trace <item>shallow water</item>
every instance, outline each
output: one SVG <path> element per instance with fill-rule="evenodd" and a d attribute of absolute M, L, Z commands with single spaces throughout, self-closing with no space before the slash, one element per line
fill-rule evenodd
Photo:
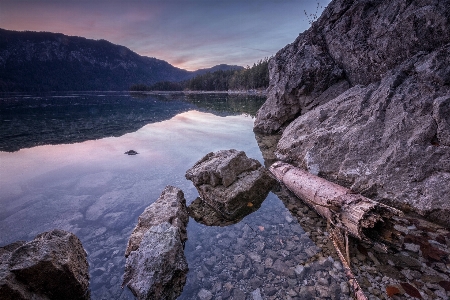
<path fill-rule="evenodd" d="M 256 137 L 252 131 L 253 117 L 264 99 L 221 95 L 132 96 L 120 93 L 67 93 L 44 95 L 7 95 L 0 99 L 0 191 L 0 246 L 19 240 L 29 240 L 41 232 L 57 228 L 73 232 L 80 238 L 88 254 L 92 299 L 133 299 L 131 292 L 120 287 L 124 268 L 124 251 L 130 234 L 143 210 L 157 199 L 166 185 L 173 185 L 182 189 L 189 205 L 198 195 L 194 186 L 184 178 L 185 171 L 208 152 L 233 148 L 245 151 L 248 156 L 268 165 L 273 156 L 274 137 Z M 349 299 L 351 295 L 342 266 L 329 240 L 325 221 L 281 187 L 270 193 L 259 209 L 236 224 L 223 227 L 208 227 L 190 219 L 185 251 L 189 267 L 186 285 L 179 299 L 198 299 L 198 293 L 218 299 Z M 394 297 L 411 298 L 401 283 L 408 283 L 418 288 L 424 299 L 444 299 L 450 295 L 445 289 L 450 273 L 447 256 L 433 262 L 416 247 L 430 238 L 432 248 L 447 251 L 450 236 L 445 229 L 417 223 L 416 219 L 405 219 L 401 225 L 408 245 L 387 257 L 353 241 L 350 250 L 355 274 L 370 299 L 387 299 L 386 286 L 400 287 L 400 292 Z M 140 154 L 131 157 L 123 153 L 131 148 Z M 424 236 L 421 241 L 410 236 Z"/>

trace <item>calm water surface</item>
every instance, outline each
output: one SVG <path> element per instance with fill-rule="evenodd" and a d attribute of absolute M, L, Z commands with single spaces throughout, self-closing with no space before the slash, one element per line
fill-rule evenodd
<path fill-rule="evenodd" d="M 253 115 L 264 100 L 260 98 L 229 98 L 225 95 L 186 97 L 179 96 L 163 97 L 149 96 L 137 98 L 124 94 L 93 94 L 85 93 L 57 95 L 18 95 L 3 97 L 1 107 L 1 129 L 3 150 L 16 152 L 0 151 L 0 207 L 0 246 L 19 240 L 30 240 L 39 233 L 55 228 L 59 228 L 73 232 L 80 238 L 88 254 L 91 278 L 92 299 L 109 299 L 128 298 L 130 293 L 120 288 L 124 265 L 124 250 L 129 236 L 143 210 L 157 199 L 166 185 L 175 185 L 184 191 L 188 204 L 198 196 L 195 187 L 184 178 L 185 171 L 208 152 L 233 148 L 245 151 L 247 155 L 263 162 L 262 155 L 252 131 Z M 235 231 L 252 232 L 265 224 L 258 216 L 276 208 L 282 213 L 277 220 L 269 220 L 279 226 L 287 222 L 284 215 L 289 214 L 277 197 L 272 194 L 259 211 L 239 224 L 228 227 L 207 227 L 190 220 L 188 228 L 189 239 L 186 245 L 186 252 L 191 269 L 182 299 L 196 296 L 200 288 L 194 268 L 200 263 L 195 261 L 219 241 L 226 244 L 220 250 L 225 259 L 234 259 L 234 250 L 227 250 L 230 245 L 228 234 L 236 235 Z M 135 149 L 139 154 L 135 156 L 123 155 L 129 149 Z M 34 144 L 55 144 L 30 147 Z M 211 288 L 209 283 L 204 285 Z"/>
<path fill-rule="evenodd" d="M 72 231 L 80 238 L 88 254 L 92 299 L 134 299 L 129 290 L 121 288 L 126 243 L 142 211 L 157 199 L 166 185 L 173 185 L 183 189 L 188 205 L 199 195 L 192 183 L 184 178 L 185 171 L 208 152 L 232 148 L 245 151 L 248 156 L 268 165 L 276 138 L 255 136 L 252 129 L 255 114 L 264 98 L 220 95 L 173 95 L 167 96 L 130 95 L 126 93 L 66 93 L 39 95 L 1 95 L 0 104 L 0 246 L 19 240 L 31 240 L 39 233 L 56 228 Z M 199 295 L 212 295 L 213 299 L 333 299 L 350 299 L 349 287 L 340 263 L 327 236 L 325 222 L 285 190 L 274 190 L 263 203 L 261 208 L 236 224 L 224 227 L 209 227 L 190 219 L 185 251 L 189 267 L 187 282 L 179 299 L 198 299 Z M 427 262 L 414 244 L 385 257 L 354 242 L 351 247 L 352 264 L 356 267 L 356 275 L 370 299 L 388 299 L 385 286 L 399 286 L 406 282 L 418 287 L 424 299 L 438 299 L 450 295 L 445 289 L 450 274 L 448 260 Z M 429 234 L 431 238 L 449 244 L 448 230 L 433 228 L 419 235 Z M 411 237 L 417 228 L 425 228 L 423 224 L 412 221 L 402 227 Z M 419 283 L 417 277 L 428 276 L 430 281 Z M 123 153 L 132 149 L 139 155 L 129 156 Z M 402 297 L 411 297 L 403 289 Z"/>

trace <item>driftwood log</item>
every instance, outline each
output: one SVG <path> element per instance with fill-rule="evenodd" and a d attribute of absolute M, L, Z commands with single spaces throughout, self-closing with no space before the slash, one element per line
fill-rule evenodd
<path fill-rule="evenodd" d="M 269 169 L 274 176 L 299 198 L 328 220 L 330 238 L 342 262 L 351 287 L 357 300 L 368 300 L 358 283 L 351 269 L 348 240 L 348 234 L 359 239 L 387 250 L 383 243 L 396 244 L 398 233 L 393 229 L 392 217 L 403 215 L 401 211 L 374 201 L 352 191 L 286 163 L 276 162 Z"/>
<path fill-rule="evenodd" d="M 361 240 L 374 244 L 378 242 L 395 244 L 396 236 L 391 219 L 395 216 L 401 216 L 402 212 L 396 209 L 372 200 L 343 187 L 333 183 L 286 163 L 280 162 L 276 162 L 269 169 L 274 176 L 298 197 L 314 209 L 334 226 Z"/>

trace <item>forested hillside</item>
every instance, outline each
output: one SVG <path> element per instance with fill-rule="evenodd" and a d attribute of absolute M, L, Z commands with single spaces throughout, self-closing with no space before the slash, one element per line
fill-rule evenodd
<path fill-rule="evenodd" d="M 268 57 L 259 61 L 250 67 L 240 69 L 220 70 L 213 72 L 205 72 L 188 80 L 179 83 L 166 81 L 162 82 L 158 82 L 152 85 L 135 84 L 131 88 L 132 91 L 179 91 L 183 90 L 200 91 L 219 91 L 236 90 L 263 89 L 267 88 L 269 83 L 268 62 Z"/>
<path fill-rule="evenodd" d="M 185 88 L 189 90 L 205 90 L 214 91 L 235 90 L 250 89 L 267 88 L 269 83 L 268 64 L 268 58 L 259 61 L 251 67 L 247 66 L 247 68 L 241 70 L 219 71 L 211 73 L 207 73 L 203 75 L 197 76 L 189 80 L 185 84 Z"/>
<path fill-rule="evenodd" d="M 148 86 L 160 82 L 177 82 L 187 80 L 194 76 L 216 70 L 226 70 L 243 68 L 238 66 L 220 65 L 211 68 L 194 71 L 189 71 L 177 68 L 165 61 L 154 58 L 142 56 L 123 46 L 113 44 L 105 40 L 92 40 L 81 37 L 69 36 L 57 33 L 41 32 L 22 32 L 0 29 L 0 92 L 27 91 L 50 91 L 123 90 L 129 90 L 132 85 L 141 85 Z"/>

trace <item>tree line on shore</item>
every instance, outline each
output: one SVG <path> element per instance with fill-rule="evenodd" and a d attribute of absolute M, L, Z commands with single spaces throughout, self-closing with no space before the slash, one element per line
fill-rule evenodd
<path fill-rule="evenodd" d="M 155 83 L 153 85 L 137 84 L 131 86 L 129 91 L 181 91 L 185 90 L 198 91 L 216 91 L 239 90 L 245 90 L 267 88 L 269 84 L 269 77 L 268 64 L 269 58 L 265 58 L 255 63 L 254 63 L 252 67 L 248 66 L 241 70 L 220 70 L 199 75 L 188 80 L 177 82 L 164 81 Z"/>

